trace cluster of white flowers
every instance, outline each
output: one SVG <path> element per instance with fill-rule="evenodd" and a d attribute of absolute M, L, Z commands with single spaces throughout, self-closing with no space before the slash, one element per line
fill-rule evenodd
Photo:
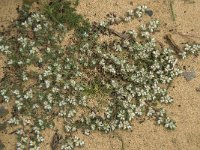
<path fill-rule="evenodd" d="M 108 20 L 109 24 L 115 24 L 120 22 L 121 20 L 120 16 L 119 18 L 115 13 L 111 13 L 109 14 L 108 14 L 106 19 Z"/>
<path fill-rule="evenodd" d="M 37 147 L 38 147 L 37 143 L 41 143 L 42 142 L 45 140 L 43 136 L 41 135 L 40 131 L 43 130 L 44 130 L 44 128 L 43 121 L 39 119 L 38 121 L 38 125 L 40 126 L 34 126 L 32 129 L 35 135 L 33 136 L 37 139 L 34 141 L 30 141 L 30 144 L 32 148 Z"/>
<path fill-rule="evenodd" d="M 155 32 L 159 25 L 159 20 L 152 20 L 146 25 L 142 27 L 141 34 L 148 34 L 145 37 L 149 39 L 148 42 L 144 43 L 133 42 L 129 40 L 118 41 L 114 41 L 112 44 L 108 43 L 108 44 L 105 43 L 101 46 L 97 45 L 95 50 L 91 50 L 87 48 L 87 51 L 83 51 L 83 48 L 80 49 L 87 54 L 90 53 L 89 58 L 91 57 L 88 62 L 92 62 L 94 60 L 93 56 L 95 56 L 96 60 L 98 56 L 99 58 L 94 65 L 101 68 L 106 75 L 110 74 L 111 76 L 115 76 L 119 77 L 124 81 L 129 82 L 129 84 L 124 86 L 123 82 L 119 82 L 113 79 L 112 79 L 110 83 L 102 79 L 102 84 L 108 89 L 113 89 L 117 94 L 116 98 L 118 106 L 118 112 L 113 112 L 113 106 L 106 108 L 104 116 L 100 120 L 97 116 L 87 117 L 82 119 L 82 122 L 86 123 L 91 130 L 97 129 L 105 132 L 109 132 L 117 128 L 127 129 L 131 129 L 130 122 L 136 115 L 139 116 L 146 114 L 148 117 L 156 115 L 157 110 L 152 106 L 147 108 L 147 103 L 153 103 L 157 102 L 166 103 L 170 103 L 174 101 L 167 93 L 166 89 L 159 86 L 159 84 L 168 84 L 177 76 L 181 74 L 181 70 L 176 67 L 177 59 L 173 55 L 173 51 L 169 49 L 165 49 L 161 50 L 157 49 L 156 43 L 155 39 L 151 37 L 150 33 Z M 112 45 L 112 49 L 119 53 L 123 51 L 128 50 L 128 58 L 131 58 L 135 61 L 132 63 L 127 59 L 123 59 L 117 55 L 115 55 L 109 51 L 110 45 Z M 136 39 L 137 35 L 136 31 L 130 31 L 125 33 L 133 34 L 132 39 Z M 144 12 L 148 7 L 142 7 L 137 9 L 140 13 Z M 109 124 L 105 121 L 112 118 L 113 118 L 114 113 L 116 115 L 114 123 L 112 120 Z M 136 106 L 131 103 L 136 99 L 139 104 Z M 164 124 L 166 118 L 160 118 L 163 120 L 162 124 Z M 128 14 L 133 15 L 131 10 Z M 94 55 L 91 55 L 92 52 Z M 95 123 L 93 122 L 95 119 Z"/>
<path fill-rule="evenodd" d="M 23 53 L 24 51 L 23 50 L 25 49 L 22 49 L 26 47 L 28 43 L 28 39 L 25 37 L 20 37 L 17 39 L 20 44 L 22 44 L 22 48 L 19 49 L 19 51 Z"/>
<path fill-rule="evenodd" d="M 44 22 L 44 25 L 47 26 L 46 24 L 48 24 L 46 17 L 44 15 L 36 13 L 34 13 L 28 17 L 25 21 L 21 23 L 22 26 L 26 28 L 31 27 L 31 26 L 36 24 L 36 28 L 41 28 L 41 26 L 41 25 L 37 23 Z M 39 25 L 40 27 L 38 27 Z"/>
<path fill-rule="evenodd" d="M 61 147 L 61 150 L 72 150 L 76 147 L 80 147 L 84 145 L 84 141 L 80 140 L 80 138 L 79 138 L 75 136 L 76 137 L 71 137 L 66 140 L 65 145 L 64 143 Z"/>
<path fill-rule="evenodd" d="M 18 150 L 22 150 L 26 149 L 26 143 L 23 144 L 19 142 L 17 142 L 16 147 L 17 145 L 16 149 Z"/>
<path fill-rule="evenodd" d="M 158 125 L 163 124 L 165 128 L 171 129 L 175 129 L 176 127 L 176 126 L 175 122 L 168 117 L 167 118 L 166 111 L 163 109 L 161 109 L 157 111 L 157 124 L 160 124 Z"/>
<path fill-rule="evenodd" d="M 38 144 L 34 141 L 30 140 L 29 142 L 30 148 L 28 149 L 33 150 L 40 150 L 40 147 L 36 145 Z"/>
<path fill-rule="evenodd" d="M 153 115 L 155 112 L 155 110 L 151 107 L 150 106 L 147 114 L 147 116 L 153 116 Z"/>
<path fill-rule="evenodd" d="M 152 20 L 147 24 L 146 25 L 144 24 L 140 26 L 141 30 L 141 36 L 147 39 L 151 39 L 151 34 L 149 34 L 155 32 L 158 28 L 160 23 L 159 22 L 158 20 Z"/>
<path fill-rule="evenodd" d="M 33 93 L 32 89 L 30 89 L 24 94 L 24 98 L 27 99 L 32 99 L 33 95 Z"/>
<path fill-rule="evenodd" d="M 148 8 L 146 5 L 140 5 L 142 6 L 138 6 L 135 10 L 135 16 L 140 18 L 141 17 L 142 17 L 145 12 Z"/>
<path fill-rule="evenodd" d="M 179 54 L 183 60 L 184 59 L 185 59 L 187 55 L 191 54 L 196 55 L 197 55 L 200 50 L 200 44 L 196 44 L 190 45 L 191 44 L 186 44 L 184 48 L 183 52 L 179 53 Z"/>
<path fill-rule="evenodd" d="M 102 27 L 106 27 L 108 24 L 109 23 L 105 21 L 101 21 L 99 25 Z"/>
<path fill-rule="evenodd" d="M 8 120 L 9 125 L 10 124 L 13 125 L 19 125 L 19 119 L 18 119 L 15 117 L 11 118 Z"/>
<path fill-rule="evenodd" d="M 6 55 L 11 53 L 10 49 L 9 51 L 9 46 L 5 45 L 1 44 L 3 45 L 0 45 L 0 52 L 7 54 Z"/>
<path fill-rule="evenodd" d="M 133 39 L 136 39 L 138 34 L 137 33 L 135 30 L 128 30 L 126 33 L 130 35 Z"/>
<path fill-rule="evenodd" d="M 0 89 L 0 94 L 5 102 L 9 102 L 10 101 L 10 97 L 8 95 L 7 97 L 8 91 L 6 89 L 2 89 L 1 91 Z"/>
<path fill-rule="evenodd" d="M 42 26 L 39 24 L 37 24 L 37 25 L 34 29 L 35 32 L 39 32 L 37 31 L 42 30 Z"/>
<path fill-rule="evenodd" d="M 25 134 L 24 130 L 20 129 L 18 129 L 16 133 L 18 137 L 18 141 L 16 145 L 16 149 L 19 150 L 25 150 L 27 146 L 28 142 L 28 138 L 29 137 L 25 136 Z"/>
<path fill-rule="evenodd" d="M 72 127 L 68 125 L 65 125 L 65 128 L 66 132 L 75 132 L 77 130 L 76 127 Z"/>
<path fill-rule="evenodd" d="M 76 113 L 76 110 L 70 110 L 67 115 L 68 118 L 74 117 Z"/>
<path fill-rule="evenodd" d="M 16 106 L 18 110 L 21 110 L 23 105 L 23 99 L 22 98 L 20 99 L 15 101 Z"/>
<path fill-rule="evenodd" d="M 147 28 L 148 31 L 152 33 L 152 32 L 156 32 L 155 31 L 159 26 L 160 22 L 159 24 L 159 20 L 151 20 L 148 25 Z"/>
<path fill-rule="evenodd" d="M 84 36 L 71 45 L 66 48 L 61 47 L 59 41 L 64 32 L 64 26 L 60 24 L 57 30 L 41 13 L 31 13 L 21 24 L 17 21 L 17 26 L 21 34 L 15 39 L 15 43 L 4 43 L 4 37 L 0 38 L 0 52 L 4 53 L 8 58 L 9 67 L 6 68 L 9 74 L 2 83 L 2 87 L 0 91 L 0 95 L 6 103 L 12 98 L 18 115 L 13 117 L 7 122 L 12 125 L 19 125 L 28 126 L 33 134 L 31 137 L 27 136 L 30 131 L 22 130 L 17 131 L 18 138 L 17 149 L 25 149 L 25 145 L 29 144 L 31 150 L 38 150 L 40 143 L 44 141 L 41 131 L 46 129 L 55 127 L 50 122 L 50 117 L 53 121 L 56 116 L 64 120 L 64 128 L 67 135 L 62 141 L 61 150 L 71 150 L 76 147 L 83 146 L 84 142 L 77 137 L 73 137 L 74 132 L 84 128 L 84 134 L 89 135 L 91 131 L 98 130 L 108 133 L 116 129 L 131 130 L 131 120 L 145 116 L 155 118 L 158 123 L 169 129 L 174 129 L 176 126 L 174 121 L 169 119 L 165 110 L 157 107 L 161 105 L 154 104 L 167 104 L 173 102 L 173 98 L 168 94 L 166 87 L 176 77 L 181 74 L 181 70 L 177 66 L 178 59 L 174 56 L 173 50 L 166 48 L 158 48 L 156 40 L 150 34 L 156 31 L 159 25 L 159 20 L 153 20 L 142 26 L 139 32 L 132 30 L 122 32 L 127 38 L 122 37 L 120 40 L 109 41 L 100 43 L 98 41 L 101 34 L 107 35 L 110 25 L 131 21 L 135 17 L 141 17 L 148 8 L 144 5 L 138 7 L 134 10 L 128 11 L 125 17 L 119 17 L 113 13 L 108 15 L 107 21 L 101 21 L 97 26 L 91 27 L 90 31 L 82 33 Z M 184 57 L 188 54 L 197 54 L 200 48 L 200 45 L 191 45 L 187 44 L 182 55 Z M 98 99 L 97 95 L 106 101 L 101 105 Z M 32 72 L 27 72 L 30 66 L 34 66 Z M 77 113 L 83 108 L 84 112 L 81 115 Z M 97 101 L 98 108 L 92 101 Z M 31 119 L 26 119 L 21 116 L 27 116 Z M 30 81 L 31 85 L 26 85 Z M 140 35 L 145 38 L 137 37 Z"/>
<path fill-rule="evenodd" d="M 164 124 L 166 125 L 163 125 L 167 128 L 171 129 L 175 129 L 176 127 L 175 122 L 167 117 L 165 120 Z"/>
<path fill-rule="evenodd" d="M 138 18 L 142 17 L 146 10 L 148 10 L 148 7 L 145 5 L 141 5 L 139 6 L 135 9 L 128 10 L 124 16 L 119 17 L 114 13 L 110 13 L 108 14 L 106 19 L 107 19 L 106 21 L 102 21 L 100 24 L 100 26 L 105 27 L 108 25 L 117 24 L 121 23 L 122 22 L 129 22 L 134 19 L 134 17 Z"/>

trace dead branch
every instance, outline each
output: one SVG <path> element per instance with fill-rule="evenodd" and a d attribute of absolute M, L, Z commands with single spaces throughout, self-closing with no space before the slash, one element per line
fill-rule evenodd
<path fill-rule="evenodd" d="M 123 39 L 128 39 L 130 37 L 128 35 L 121 33 L 118 32 L 113 29 L 107 28 L 107 29 L 110 33 L 115 35 Z"/>
<path fill-rule="evenodd" d="M 57 133 L 57 130 L 53 137 L 51 144 L 51 148 L 52 150 L 56 150 L 58 146 L 58 143 L 59 145 L 61 138 L 62 140 L 62 136 Z"/>
<path fill-rule="evenodd" d="M 181 49 L 175 42 L 172 38 L 170 34 L 168 34 L 164 37 L 167 41 L 172 47 L 175 51 L 178 56 L 181 51 Z"/>

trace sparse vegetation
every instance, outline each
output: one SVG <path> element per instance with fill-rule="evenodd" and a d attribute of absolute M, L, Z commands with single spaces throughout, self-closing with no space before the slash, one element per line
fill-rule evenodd
<path fill-rule="evenodd" d="M 86 20 L 84 20 L 82 16 L 76 13 L 76 9 L 74 8 L 77 4 L 78 6 L 78 1 L 75 1 L 75 3 L 68 1 L 58 0 L 54 0 L 44 7 L 44 12 L 45 16 L 50 19 L 53 23 L 60 24 L 64 24 L 68 26 L 71 30 L 71 28 L 78 29 L 84 24 L 86 24 Z"/>
<path fill-rule="evenodd" d="M 136 118 L 145 117 L 155 120 L 158 125 L 162 125 L 168 129 L 175 129 L 176 125 L 175 121 L 169 118 L 161 105 L 167 105 L 173 102 L 173 98 L 168 93 L 167 89 L 172 80 L 181 74 L 182 72 L 177 64 L 178 58 L 176 53 L 171 49 L 159 46 L 152 34 L 156 32 L 160 24 L 159 20 L 153 19 L 148 23 L 140 26 L 140 31 L 130 30 L 120 33 L 111 29 L 109 26 L 132 21 L 143 16 L 148 8 L 145 5 L 139 6 L 135 9 L 129 11 L 123 16 L 119 17 L 111 13 L 107 16 L 107 20 L 101 21 L 99 23 L 91 24 L 78 14 L 69 2 L 56 0 L 47 5 L 44 11 L 30 13 L 28 4 L 18 11 L 20 15 L 10 32 L 4 32 L 0 38 L 0 53 L 6 57 L 6 65 L 4 68 L 4 76 L 0 83 L 0 95 L 4 103 L 9 103 L 13 109 L 12 117 L 7 121 L 10 126 L 17 126 L 18 130 L 15 133 L 17 137 L 16 149 L 21 150 L 26 149 L 35 150 L 39 149 L 40 144 L 45 140 L 42 133 L 48 128 L 57 130 L 56 119 L 62 119 L 63 129 L 59 129 L 62 136 L 55 135 L 55 140 L 51 146 L 64 150 L 70 150 L 76 147 L 83 146 L 84 142 L 76 136 L 76 132 L 81 130 L 84 134 L 89 135 L 91 131 L 96 130 L 107 133 L 112 132 L 117 129 L 130 130 L 132 129 L 131 121 Z M 189 54 L 193 54 L 197 55 L 200 48 L 198 44 L 193 45 L 187 44 L 184 51 L 178 54 L 184 58 Z M 60 44 L 69 29 L 75 29 L 74 39 L 74 43 L 63 47 Z M 101 43 L 98 40 L 101 35 L 114 35 L 118 37 L 115 40 Z"/>

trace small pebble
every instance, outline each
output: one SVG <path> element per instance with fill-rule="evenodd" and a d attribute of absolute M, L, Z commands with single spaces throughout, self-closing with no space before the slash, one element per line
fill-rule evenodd
<path fill-rule="evenodd" d="M 151 17 L 153 15 L 153 11 L 149 9 L 144 12 Z"/>
<path fill-rule="evenodd" d="M 196 74 L 194 70 L 190 71 L 186 71 L 182 73 L 182 74 L 187 81 L 189 81 L 195 78 L 196 76 Z"/>
<path fill-rule="evenodd" d="M 200 92 L 200 87 L 197 87 L 196 90 L 198 92 Z"/>
<path fill-rule="evenodd" d="M 0 107 L 0 117 L 3 117 L 7 115 L 8 114 L 8 110 L 3 107 Z"/>

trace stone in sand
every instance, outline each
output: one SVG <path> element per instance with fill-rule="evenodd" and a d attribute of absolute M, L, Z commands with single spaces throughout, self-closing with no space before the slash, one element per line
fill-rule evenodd
<path fill-rule="evenodd" d="M 8 110 L 6 109 L 2 106 L 1 108 L 0 106 L 0 117 L 3 117 L 7 115 L 8 114 Z"/>
<path fill-rule="evenodd" d="M 186 71 L 182 73 L 182 74 L 187 81 L 189 81 L 195 78 L 196 76 L 196 74 L 194 70 L 190 71 Z"/>
<path fill-rule="evenodd" d="M 149 9 L 144 12 L 151 17 L 153 15 L 153 11 Z"/>

